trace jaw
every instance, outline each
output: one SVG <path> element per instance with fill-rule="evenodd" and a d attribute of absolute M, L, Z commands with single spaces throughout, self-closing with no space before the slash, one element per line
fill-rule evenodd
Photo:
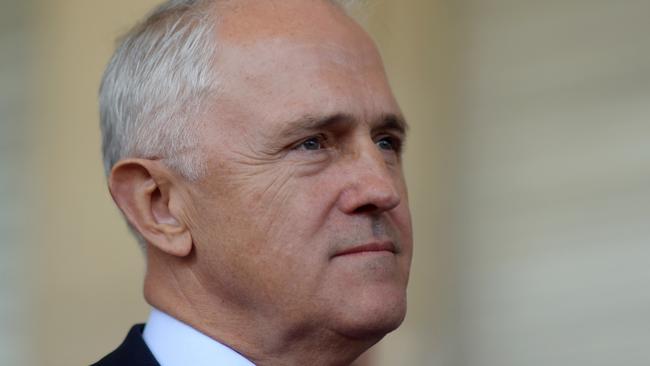
<path fill-rule="evenodd" d="M 386 333 L 399 325 L 403 316 L 396 315 L 390 322 L 358 318 L 358 314 L 352 314 L 341 309 L 341 319 L 332 318 L 331 314 L 325 315 L 311 314 L 311 320 L 307 317 L 288 319 L 286 314 L 273 317 L 237 311 L 226 305 L 207 290 L 192 272 L 190 263 L 172 260 L 153 250 L 148 253 L 149 262 L 145 279 L 145 298 L 149 304 L 198 330 L 212 338 L 234 349 L 258 366 L 282 366 L 299 365 L 322 366 L 347 366 L 376 343 L 381 340 Z M 367 306 L 362 304 L 365 313 L 378 313 Z M 329 327 L 333 323 L 339 324 L 334 327 Z M 325 316 L 330 320 L 323 322 Z"/>
<path fill-rule="evenodd" d="M 343 337 L 333 333 L 323 334 L 322 339 L 311 337 L 309 338 L 313 341 L 308 344 L 302 343 L 293 344 L 275 354 L 266 354 L 262 357 L 249 356 L 249 358 L 256 366 L 280 366 L 299 365 L 322 366 L 348 366 L 371 347 L 377 343 L 384 336 L 371 339 L 355 339 Z"/>

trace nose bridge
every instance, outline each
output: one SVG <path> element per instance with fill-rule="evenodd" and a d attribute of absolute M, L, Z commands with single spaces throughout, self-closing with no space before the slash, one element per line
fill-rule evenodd
<path fill-rule="evenodd" d="M 352 154 L 355 168 L 356 167 L 361 174 L 365 174 L 373 178 L 378 179 L 378 181 L 391 180 L 391 179 L 386 162 L 382 154 L 374 143 L 369 138 L 368 141 L 364 141 L 364 143 L 358 145 L 356 151 Z"/>
<path fill-rule="evenodd" d="M 357 144 L 351 154 L 349 154 L 347 174 L 348 176 L 348 186 L 342 197 L 345 206 L 348 211 L 371 209 L 384 211 L 392 209 L 400 203 L 400 196 L 397 185 L 397 181 L 395 176 L 396 172 L 391 170 L 386 161 L 384 156 L 371 139 L 368 139 L 362 143 Z"/>

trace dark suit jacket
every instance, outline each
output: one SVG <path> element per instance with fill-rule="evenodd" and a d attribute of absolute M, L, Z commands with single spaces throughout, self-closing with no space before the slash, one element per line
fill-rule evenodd
<path fill-rule="evenodd" d="M 123 343 L 114 351 L 103 358 L 91 366 L 160 366 L 146 345 L 142 336 L 142 332 L 144 328 L 144 324 L 139 324 L 132 327 Z"/>

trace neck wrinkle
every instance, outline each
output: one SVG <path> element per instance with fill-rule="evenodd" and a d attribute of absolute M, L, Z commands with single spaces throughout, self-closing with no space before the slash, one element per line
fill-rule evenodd
<path fill-rule="evenodd" d="M 147 272 L 145 278 L 145 299 L 149 304 L 234 350 L 258 366 L 289 366 L 298 365 L 321 366 L 347 366 L 383 337 L 359 339 L 344 336 L 331 330 L 310 324 L 297 326 L 282 324 L 281 320 L 237 308 L 233 304 L 211 294 L 192 270 L 190 258 L 173 258 L 153 248 L 149 248 Z"/>

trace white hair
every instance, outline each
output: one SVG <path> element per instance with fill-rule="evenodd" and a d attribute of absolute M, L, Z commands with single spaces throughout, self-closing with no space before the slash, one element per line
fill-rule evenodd
<path fill-rule="evenodd" d="M 117 161 L 129 157 L 154 158 L 164 159 L 166 164 L 190 179 L 197 178 L 201 171 L 201 159 L 197 159 L 192 148 L 197 138 L 192 125 L 204 100 L 215 87 L 216 81 L 212 66 L 215 44 L 212 39 L 213 22 L 208 21 L 209 12 L 197 10 L 201 0 L 171 0 L 160 6 L 143 22 L 134 27 L 122 40 L 105 71 L 99 94 L 101 127 L 103 142 L 104 169 L 107 175 Z"/>
<path fill-rule="evenodd" d="M 198 129 L 195 125 L 205 101 L 219 85 L 213 63 L 217 43 L 214 37 L 214 23 L 208 7 L 217 1 L 193 0 L 168 0 L 157 8 L 144 20 L 123 37 L 104 74 L 99 93 L 100 115 L 104 169 L 107 177 L 116 162 L 127 157 L 156 158 L 163 160 L 168 166 L 189 179 L 198 179 L 206 168 L 200 153 L 193 148 L 198 140 Z M 329 0 L 345 9 L 351 8 L 359 0 Z"/>
<path fill-rule="evenodd" d="M 214 94 L 219 84 L 218 76 L 213 63 L 216 48 L 214 11 L 210 11 L 219 0 L 168 0 L 158 7 L 124 36 L 106 68 L 99 91 L 100 121 L 104 169 L 107 176 L 118 161 L 127 158 L 160 159 L 169 167 L 188 179 L 195 180 L 204 175 L 206 165 L 200 150 L 195 148 L 199 140 L 199 119 L 208 99 Z M 357 0 L 329 0 L 347 11 Z M 139 242 L 144 245 L 144 239 L 131 227 Z"/>

